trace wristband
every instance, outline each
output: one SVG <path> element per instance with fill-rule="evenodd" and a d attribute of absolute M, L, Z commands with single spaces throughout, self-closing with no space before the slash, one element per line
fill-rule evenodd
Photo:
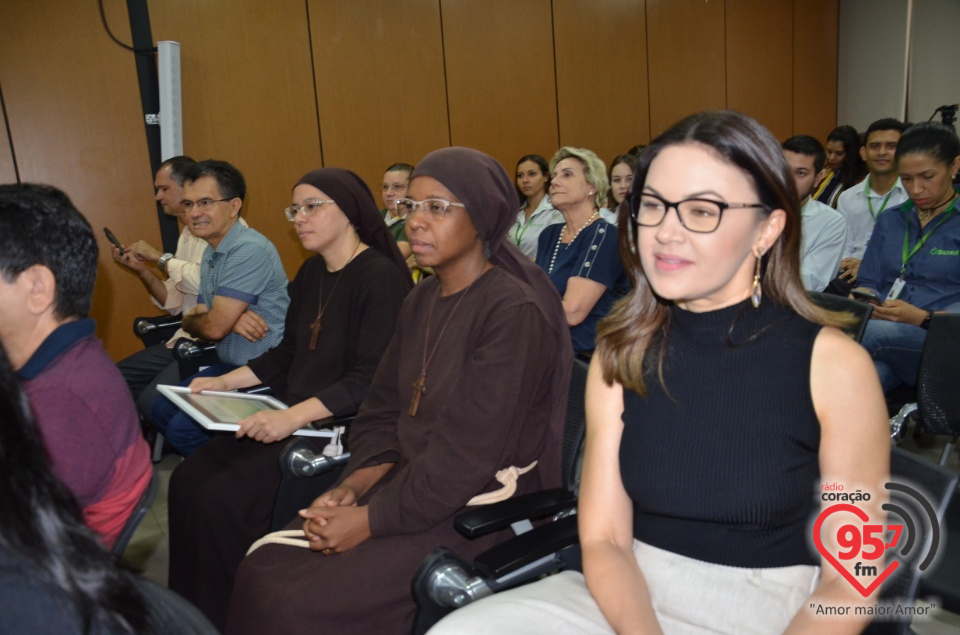
<path fill-rule="evenodd" d="M 928 330 L 930 325 L 931 320 L 933 313 L 932 311 L 928 311 L 926 316 L 923 320 L 919 326 L 924 330 Z"/>

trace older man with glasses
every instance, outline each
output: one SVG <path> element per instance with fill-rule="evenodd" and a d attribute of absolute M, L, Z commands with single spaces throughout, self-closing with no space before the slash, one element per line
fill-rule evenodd
<path fill-rule="evenodd" d="M 183 317 L 183 329 L 200 340 L 215 341 L 220 362 L 203 370 L 198 376 L 217 376 L 243 365 L 279 343 L 289 302 L 286 275 L 275 246 L 260 233 L 239 223 L 246 186 L 243 175 L 234 166 L 222 161 L 208 160 L 197 163 L 185 172 L 183 203 L 185 221 L 194 235 L 209 243 L 201 259 L 200 290 L 197 306 Z M 151 419 L 178 453 L 187 456 L 208 440 L 210 434 L 164 397 L 158 397 L 151 410 Z M 189 385 L 192 376 L 181 385 Z"/>

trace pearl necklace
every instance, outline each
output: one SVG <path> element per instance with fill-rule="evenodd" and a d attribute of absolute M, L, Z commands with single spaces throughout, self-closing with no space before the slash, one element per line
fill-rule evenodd
<path fill-rule="evenodd" d="M 565 224 L 559 233 L 558 237 L 547 272 L 548 274 L 552 273 L 554 268 L 556 259 L 558 255 L 560 247 L 562 243 L 562 238 L 564 231 L 568 229 L 568 224 Z M 597 211 L 592 214 L 582 226 L 574 233 L 573 237 L 567 245 L 567 249 L 572 244 L 583 230 L 592 223 L 595 219 L 599 217 L 599 211 Z"/>

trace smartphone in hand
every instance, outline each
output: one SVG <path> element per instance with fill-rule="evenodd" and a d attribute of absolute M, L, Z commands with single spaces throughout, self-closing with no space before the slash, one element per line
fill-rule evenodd
<path fill-rule="evenodd" d="M 869 289 L 855 289 L 850 292 L 854 299 L 877 306 L 881 305 L 882 302 L 878 295 L 873 291 Z"/>
<path fill-rule="evenodd" d="M 119 251 L 121 256 L 125 255 L 125 250 L 120 242 L 114 234 L 106 227 L 104 227 L 103 230 L 109 242 L 116 247 Z"/>

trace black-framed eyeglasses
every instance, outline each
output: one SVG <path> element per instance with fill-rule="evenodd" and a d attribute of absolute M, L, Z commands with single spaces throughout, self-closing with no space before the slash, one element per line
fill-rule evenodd
<path fill-rule="evenodd" d="M 301 205 L 292 205 L 284 209 L 284 213 L 288 221 L 294 222 L 298 212 L 305 217 L 310 217 L 317 213 L 322 206 L 335 203 L 333 200 L 309 199 L 305 199 Z"/>
<path fill-rule="evenodd" d="M 196 206 L 200 211 L 204 212 L 210 209 L 215 203 L 232 201 L 234 198 L 213 199 L 207 198 L 203 198 L 197 201 L 185 200 L 181 200 L 181 205 L 186 212 L 190 212 Z"/>
<path fill-rule="evenodd" d="M 674 203 L 659 196 L 648 193 L 642 193 L 630 199 L 630 209 L 631 217 L 635 224 L 646 227 L 654 227 L 660 225 L 671 208 L 675 209 L 682 226 L 689 231 L 697 233 L 711 233 L 717 229 L 724 211 L 729 208 L 769 208 L 761 203 L 752 204 L 744 203 L 730 203 L 700 198 L 689 198 Z"/>
<path fill-rule="evenodd" d="M 442 220 L 450 207 L 457 207 L 466 208 L 462 203 L 457 203 L 438 198 L 431 198 L 421 201 L 417 201 L 407 198 L 396 199 L 397 210 L 400 215 L 405 217 L 410 215 L 418 208 L 431 220 Z"/>

